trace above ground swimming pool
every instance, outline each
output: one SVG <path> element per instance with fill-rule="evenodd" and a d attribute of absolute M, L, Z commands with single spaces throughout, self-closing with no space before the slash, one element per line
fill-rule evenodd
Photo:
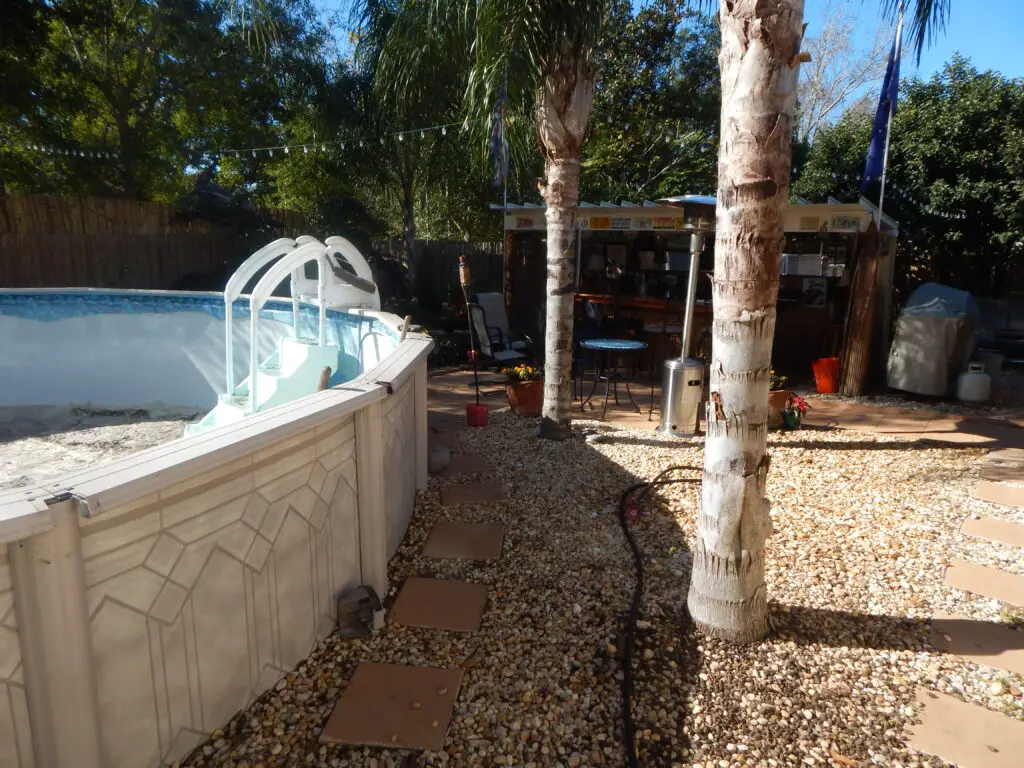
<path fill-rule="evenodd" d="M 268 299 L 219 294 L 92 290 L 0 290 L 0 703 L 0 768 L 129 768 L 175 764 L 293 670 L 338 625 L 338 602 L 361 586 L 389 595 L 388 560 L 398 551 L 414 511 L 416 494 L 428 486 L 427 360 L 433 341 L 370 303 L 338 304 L 324 289 L 322 269 L 306 290 L 292 277 L 293 300 Z M 185 423 L 233 408 L 238 418 L 183 437 Z M 299 257 L 327 258 L 326 245 L 309 238 Z M 295 258 L 267 271 L 269 284 L 283 272 L 304 265 Z M 256 366 L 250 365 L 250 329 L 256 325 Z M 295 241 L 271 244 L 277 252 L 299 251 Z M 376 297 L 376 286 L 366 281 L 357 298 Z"/>
<path fill-rule="evenodd" d="M 69 289 L 65 290 L 12 290 L 0 292 L 0 406 L 87 404 L 104 408 L 170 406 L 204 411 L 214 407 L 226 386 L 223 294 Z M 326 342 L 339 348 L 337 365 L 332 367 L 331 387 L 352 379 L 390 353 L 398 343 L 398 333 L 369 312 L 327 310 Z M 258 343 L 260 360 L 272 354 L 282 339 L 293 336 L 292 301 L 271 299 L 259 314 Z M 249 309 L 247 296 L 233 302 L 234 381 L 243 381 L 249 370 Z M 305 303 L 299 308 L 299 337 L 317 339 L 318 310 Z"/>

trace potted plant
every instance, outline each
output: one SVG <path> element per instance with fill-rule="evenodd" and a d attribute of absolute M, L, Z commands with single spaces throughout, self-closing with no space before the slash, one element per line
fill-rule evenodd
<path fill-rule="evenodd" d="M 525 363 L 521 363 L 513 367 L 504 369 L 507 396 L 510 408 L 516 414 L 523 417 L 535 417 L 541 414 L 543 402 L 542 370 Z"/>
<path fill-rule="evenodd" d="M 790 393 L 784 387 L 788 379 L 784 376 L 777 374 L 774 370 L 770 370 L 770 375 L 771 379 L 769 397 L 769 413 L 768 428 L 777 428 L 783 425 L 782 411 L 786 408 Z"/>
<path fill-rule="evenodd" d="M 805 399 L 792 393 L 788 393 L 786 405 L 781 411 L 782 425 L 784 429 L 799 429 L 801 425 L 802 417 L 810 407 Z"/>

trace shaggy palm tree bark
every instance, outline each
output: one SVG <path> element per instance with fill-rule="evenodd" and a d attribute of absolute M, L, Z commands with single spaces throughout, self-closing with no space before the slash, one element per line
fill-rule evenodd
<path fill-rule="evenodd" d="M 769 460 L 766 447 L 771 358 L 784 231 L 783 221 L 789 190 L 792 139 L 804 0 L 723 0 L 720 7 L 722 108 L 716 231 L 716 261 L 713 291 L 713 346 L 701 510 L 699 514 L 688 609 L 700 630 L 742 643 L 761 639 L 769 628 L 764 570 L 764 543 L 773 530 L 765 488 Z"/>
<path fill-rule="evenodd" d="M 595 73 L 591 64 L 570 60 L 546 77 L 543 91 L 538 95 L 536 113 L 538 139 L 545 162 L 545 178 L 539 187 L 546 204 L 547 258 L 544 394 L 540 437 L 563 439 L 569 435 L 571 419 L 571 378 L 575 281 L 575 224 L 579 193 L 580 153 L 590 116 L 595 84 Z"/>

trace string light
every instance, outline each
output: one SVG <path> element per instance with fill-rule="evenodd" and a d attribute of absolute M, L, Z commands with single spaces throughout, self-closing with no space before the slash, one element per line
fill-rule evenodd
<path fill-rule="evenodd" d="M 11 144 L 5 145 L 11 148 L 20 149 L 31 152 L 35 152 L 56 157 L 73 157 L 83 159 L 91 159 L 95 160 L 104 159 L 113 159 L 117 157 L 116 153 L 107 152 L 92 150 L 75 150 L 45 145 L 35 144 Z"/>
<path fill-rule="evenodd" d="M 305 155 L 311 150 L 315 153 L 319 147 L 320 152 L 326 153 L 329 145 L 325 143 L 320 143 L 315 140 L 307 143 L 286 144 L 238 149 L 223 149 L 218 154 L 239 156 L 243 153 L 252 153 L 253 157 L 258 157 L 262 152 L 271 158 L 275 150 L 283 150 L 284 154 L 289 154 L 291 149 L 302 150 Z M 425 139 L 427 132 L 440 131 L 442 135 L 446 136 L 448 127 L 468 126 L 468 121 L 463 121 L 427 126 L 381 135 L 377 137 L 381 145 L 385 147 L 387 138 L 391 137 L 404 142 L 406 135 L 414 136 L 418 133 L 421 139 Z M 347 143 L 343 140 L 338 140 L 337 146 L 344 150 Z M 358 145 L 361 149 L 364 145 L 364 139 L 358 139 Z"/>

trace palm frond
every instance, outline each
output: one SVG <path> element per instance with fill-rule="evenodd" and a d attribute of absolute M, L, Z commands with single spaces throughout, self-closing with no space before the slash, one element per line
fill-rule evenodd
<path fill-rule="evenodd" d="M 908 36 L 918 64 L 924 48 L 935 40 L 940 33 L 944 31 L 949 15 L 952 0 L 913 0 L 913 6 L 909 14 Z M 899 0 L 883 0 L 883 11 L 888 18 L 895 20 L 903 3 Z"/>
<path fill-rule="evenodd" d="M 381 96 L 391 107 L 424 104 L 436 94 L 438 69 L 459 82 L 462 93 L 460 113 L 465 119 L 467 137 L 482 154 L 486 152 L 491 118 L 501 93 L 514 163 L 533 147 L 532 106 L 545 78 L 571 61 L 593 63 L 600 28 L 607 8 L 607 0 L 361 0 L 360 22 L 364 35 L 372 22 L 378 36 L 361 39 L 362 51 L 376 61 L 375 77 Z"/>

